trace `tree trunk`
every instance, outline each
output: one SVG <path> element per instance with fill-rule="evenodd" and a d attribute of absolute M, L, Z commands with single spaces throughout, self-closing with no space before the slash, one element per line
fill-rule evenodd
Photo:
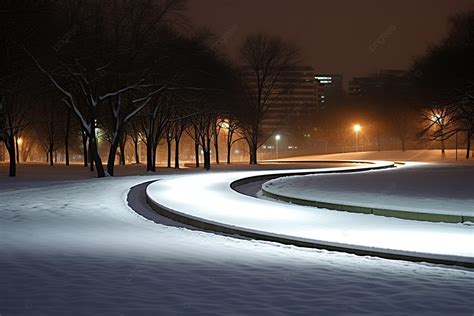
<path fill-rule="evenodd" d="M 65 136 L 65 144 L 64 142 L 65 148 L 65 165 L 68 166 L 70 165 L 69 156 L 69 140 L 70 128 L 71 114 L 71 110 L 69 109 L 66 123 Z"/>
<path fill-rule="evenodd" d="M 219 164 L 220 163 L 219 159 L 219 155 L 218 140 L 218 136 L 219 136 L 217 132 L 214 135 L 214 140 L 215 154 L 215 158 L 216 164 Z"/>
<path fill-rule="evenodd" d="M 54 165 L 53 158 L 53 145 L 51 142 L 49 145 L 49 152 L 48 150 L 49 156 L 49 165 L 52 166 Z"/>
<path fill-rule="evenodd" d="M 114 171 L 115 159 L 117 153 L 117 149 L 119 145 L 119 141 L 118 138 L 115 138 L 111 144 L 108 157 L 107 167 L 107 171 L 110 176 L 112 176 L 114 175 Z"/>
<path fill-rule="evenodd" d="M 119 144 L 120 152 L 120 164 L 124 166 L 125 164 L 126 166 L 125 149 L 126 143 L 126 139 L 122 139 Z M 124 138 L 123 135 L 122 138 Z"/>
<path fill-rule="evenodd" d="M 250 164 L 257 164 L 257 144 L 255 143 L 251 143 L 250 145 L 249 143 L 250 159 Z"/>
<path fill-rule="evenodd" d="M 196 140 L 194 143 L 195 159 L 195 167 L 198 168 L 200 167 L 200 157 L 199 148 L 199 144 Z"/>
<path fill-rule="evenodd" d="M 105 173 L 101 158 L 99 154 L 97 145 L 96 140 L 97 139 L 93 136 L 90 140 L 90 144 L 91 144 L 90 148 L 92 159 L 94 162 L 96 169 L 98 178 L 99 177 L 105 177 Z"/>
<path fill-rule="evenodd" d="M 169 137 L 168 136 L 166 140 L 167 142 L 167 168 L 171 168 L 171 141 Z"/>
<path fill-rule="evenodd" d="M 227 146 L 227 164 L 230 164 L 231 162 L 231 153 L 232 143 L 234 131 L 229 128 L 226 140 Z"/>
<path fill-rule="evenodd" d="M 157 141 L 155 141 L 152 154 L 152 159 L 153 170 L 156 171 L 156 166 L 158 158 L 158 152 L 159 140 Z M 156 137 L 155 137 L 154 139 L 160 139 Z"/>
<path fill-rule="evenodd" d="M 258 125 L 254 125 L 252 129 L 253 133 L 251 140 L 250 144 L 249 142 L 250 163 L 251 164 L 257 164 L 257 160 L 258 140 L 258 129 L 259 131 Z"/>
<path fill-rule="evenodd" d="M 9 155 L 9 177 L 15 177 L 16 175 L 16 160 L 15 139 L 13 135 L 7 135 L 5 141 L 6 148 Z"/>
<path fill-rule="evenodd" d="M 195 128 L 194 146 L 195 156 L 195 167 L 198 168 L 200 167 L 200 155 L 199 148 L 198 135 L 198 131 L 196 127 Z"/>
<path fill-rule="evenodd" d="M 210 150 L 211 144 L 211 140 L 209 137 L 206 141 L 206 148 L 203 147 L 204 157 L 204 169 L 208 171 L 211 169 L 211 155 Z"/>
<path fill-rule="evenodd" d="M 231 143 L 228 143 L 227 146 L 227 164 L 230 164 L 231 162 Z"/>
<path fill-rule="evenodd" d="M 90 171 L 93 172 L 94 170 L 94 162 L 95 164 L 94 156 L 92 148 L 92 139 L 90 138 L 89 137 L 88 148 L 89 146 L 88 150 L 90 165 Z"/>
<path fill-rule="evenodd" d="M 84 167 L 88 167 L 88 152 L 87 143 L 88 139 L 87 135 L 83 130 L 82 133 L 82 139 L 83 151 L 83 155 Z"/>
<path fill-rule="evenodd" d="M 175 136 L 175 156 L 174 167 L 175 169 L 179 169 L 179 149 L 180 137 L 176 136 Z"/>
<path fill-rule="evenodd" d="M 16 163 L 19 164 L 20 162 L 19 147 L 18 137 L 15 137 L 15 141 L 16 155 Z"/>
<path fill-rule="evenodd" d="M 136 164 L 139 164 L 140 162 L 139 150 L 138 145 L 138 140 L 136 141 L 134 141 L 134 148 L 135 156 Z"/>
<path fill-rule="evenodd" d="M 467 142 L 466 155 L 466 159 L 469 159 L 470 157 L 471 140 L 472 135 L 471 131 L 468 131 L 467 134 Z"/>
<path fill-rule="evenodd" d="M 210 159 L 211 161 L 210 152 L 210 148 L 203 148 L 204 164 L 204 169 L 208 171 L 210 170 Z"/>
<path fill-rule="evenodd" d="M 155 172 L 156 171 L 155 166 L 154 162 L 153 164 L 154 158 L 153 151 L 154 147 L 153 143 L 153 139 L 148 138 L 147 141 L 146 147 L 147 165 L 147 171 Z"/>

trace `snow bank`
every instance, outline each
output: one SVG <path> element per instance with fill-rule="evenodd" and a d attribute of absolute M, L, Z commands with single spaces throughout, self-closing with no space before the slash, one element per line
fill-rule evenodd
<path fill-rule="evenodd" d="M 350 255 L 225 236 L 189 229 L 158 216 L 146 206 L 143 183 L 167 176 L 146 176 L 79 181 L 74 183 L 38 184 L 33 188 L 5 188 L 0 191 L 0 309 L 1 315 L 26 314 L 42 315 L 91 314 L 113 315 L 124 314 L 295 314 L 368 314 L 469 314 L 473 312 L 474 272 L 469 270 Z M 181 199 L 188 199 L 191 191 L 181 190 Z M 232 203 L 226 203 L 221 209 L 232 209 Z"/>

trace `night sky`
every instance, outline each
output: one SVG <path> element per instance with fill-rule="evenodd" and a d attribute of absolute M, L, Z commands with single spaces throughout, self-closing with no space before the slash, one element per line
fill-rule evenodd
<path fill-rule="evenodd" d="M 340 0 L 301 0 L 297 1 L 279 0 L 190 0 L 188 6 L 188 15 L 197 26 L 209 26 L 213 32 L 222 37 L 229 53 L 235 58 L 238 46 L 247 34 L 259 31 L 280 35 L 295 42 L 302 49 L 304 63 L 314 66 L 317 72 L 339 73 L 344 75 L 345 84 L 351 77 L 360 76 L 383 69 L 407 69 L 414 57 L 423 53 L 428 45 L 439 40 L 447 33 L 447 17 L 460 11 L 474 8 L 474 0 L 407 0 L 389 1 L 367 0 L 358 1 Z"/>

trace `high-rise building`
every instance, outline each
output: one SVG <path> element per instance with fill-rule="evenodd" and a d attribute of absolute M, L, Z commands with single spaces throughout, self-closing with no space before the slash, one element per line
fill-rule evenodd
<path fill-rule="evenodd" d="M 381 93 L 389 87 L 394 88 L 398 90 L 402 90 L 407 89 L 410 85 L 410 81 L 408 78 L 407 72 L 403 70 L 382 70 L 378 73 L 372 74 L 368 76 L 364 77 L 356 77 L 351 80 L 349 84 L 349 94 L 352 96 L 364 97 L 371 96 L 375 96 Z"/>
<path fill-rule="evenodd" d="M 265 110 L 265 116 L 262 122 L 262 127 L 266 129 L 275 131 L 284 126 L 290 117 L 297 115 L 304 115 L 316 110 L 318 106 L 318 86 L 314 79 L 314 68 L 310 66 L 296 66 L 286 70 L 279 76 L 274 84 L 272 92 L 268 99 L 268 103 Z M 256 79 L 251 69 L 244 67 L 243 71 L 245 78 L 252 88 L 252 84 L 256 85 Z M 251 98 L 256 99 L 255 95 Z M 257 92 L 256 86 L 254 92 Z"/>
<path fill-rule="evenodd" d="M 338 74 L 317 74 L 313 77 L 318 86 L 318 101 L 319 105 L 323 108 L 328 104 L 340 100 L 343 95 L 343 76 Z"/>

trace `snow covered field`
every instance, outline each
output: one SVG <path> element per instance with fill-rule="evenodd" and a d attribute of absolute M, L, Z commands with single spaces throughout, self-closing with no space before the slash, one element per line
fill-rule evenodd
<path fill-rule="evenodd" d="M 411 211 L 424 213 L 449 214 L 474 217 L 474 192 L 472 182 L 474 178 L 474 165 L 425 164 L 421 165 L 407 166 L 393 170 L 382 170 L 375 172 L 365 172 L 345 174 L 296 176 L 279 178 L 267 182 L 262 186 L 270 193 L 303 200 L 327 202 L 359 206 Z"/>
<path fill-rule="evenodd" d="M 153 176 L 138 176 L 58 182 L 37 182 L 34 186 L 16 185 L 9 189 L 5 184 L 0 191 L 0 315 L 25 314 L 45 315 L 58 314 L 157 314 L 290 314 L 338 313 L 377 314 L 473 314 L 472 294 L 474 290 L 474 270 L 357 256 L 320 250 L 300 248 L 195 230 L 156 215 L 145 202 L 145 183 L 168 175 Z"/>
<path fill-rule="evenodd" d="M 379 160 L 402 161 L 411 161 L 437 163 L 453 163 L 470 164 L 474 163 L 474 159 L 465 160 L 465 149 L 458 149 L 458 158 L 456 161 L 456 151 L 452 149 L 446 150 L 445 154 L 443 157 L 440 150 L 426 149 L 428 150 L 417 150 L 395 151 L 368 151 L 343 153 L 320 155 L 297 157 L 288 158 L 283 160 L 317 159 L 322 160 Z"/>

